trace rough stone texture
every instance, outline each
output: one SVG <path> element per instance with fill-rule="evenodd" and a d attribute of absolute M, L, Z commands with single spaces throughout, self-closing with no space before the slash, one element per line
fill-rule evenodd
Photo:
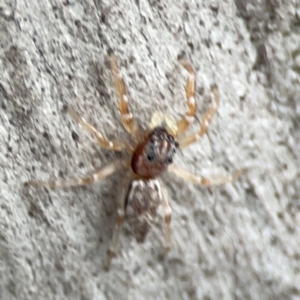
<path fill-rule="evenodd" d="M 299 212 L 300 184 L 300 5 L 298 0 L 242 0 L 214 1 L 166 0 L 74 1 L 2 0 L 0 4 L 0 68 L 1 72 L 0 83 L 0 148 L 1 177 L 0 186 L 0 299 L 285 299 L 300 299 L 300 216 Z M 108 135 L 126 139 L 118 114 L 115 94 L 107 61 L 109 49 L 113 49 L 119 60 L 129 89 L 132 110 L 143 125 L 147 125 L 153 111 L 160 110 L 178 118 L 184 110 L 184 73 L 178 62 L 178 56 L 183 56 L 192 63 L 197 73 L 198 118 L 210 105 L 210 85 L 217 83 L 221 93 L 221 105 L 205 137 L 196 144 L 178 154 L 176 160 L 179 165 L 198 174 L 224 174 L 243 167 L 249 168 L 248 173 L 235 183 L 213 188 L 198 187 L 168 175 L 165 179 L 173 211 L 172 228 L 172 249 L 165 261 L 159 259 L 162 243 L 160 228 L 154 229 L 141 246 L 125 229 L 122 234 L 120 252 L 108 274 L 102 270 L 114 223 L 116 188 L 122 175 L 117 174 L 94 186 L 53 191 L 42 189 L 24 188 L 23 183 L 32 177 L 44 180 L 82 176 L 114 160 L 117 154 L 103 150 L 68 117 L 62 112 L 63 104 L 69 104 Z"/>

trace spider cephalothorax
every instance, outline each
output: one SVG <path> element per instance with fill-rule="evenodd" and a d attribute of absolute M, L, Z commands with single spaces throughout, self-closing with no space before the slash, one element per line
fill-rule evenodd
<path fill-rule="evenodd" d="M 119 101 L 119 108 L 124 127 L 135 142 L 131 145 L 126 145 L 116 141 L 111 141 L 107 139 L 94 127 L 77 114 L 74 110 L 69 107 L 68 111 L 74 120 L 93 136 L 103 148 L 116 151 L 124 150 L 130 154 L 130 160 L 126 159 L 117 160 L 104 167 L 90 176 L 82 178 L 65 181 L 46 182 L 40 181 L 30 181 L 30 185 L 42 186 L 50 188 L 86 185 L 101 180 L 119 170 L 126 169 L 127 171 L 121 184 L 117 201 L 116 220 L 111 244 L 107 253 L 107 263 L 105 267 L 109 268 L 111 260 L 116 254 L 119 236 L 122 225 L 125 219 L 133 227 L 138 241 L 143 240 L 157 216 L 158 208 L 162 207 L 164 226 L 164 254 L 170 249 L 170 232 L 171 210 L 168 201 L 166 192 L 158 178 L 163 172 L 168 171 L 184 179 L 200 185 L 213 185 L 222 184 L 234 181 L 242 172 L 238 171 L 231 176 L 220 176 L 210 179 L 195 175 L 179 168 L 172 163 L 177 148 L 183 149 L 196 141 L 206 133 L 209 124 L 219 104 L 219 96 L 217 87 L 213 87 L 214 100 L 212 105 L 203 117 L 200 127 L 196 132 L 185 135 L 186 131 L 195 118 L 196 111 L 195 90 L 195 73 L 191 65 L 184 61 L 180 62 L 188 73 L 186 85 L 186 102 L 188 110 L 182 118 L 177 122 L 160 112 L 153 115 L 149 130 L 141 133 L 129 109 L 129 103 L 125 83 L 121 75 L 116 58 L 112 54 L 111 59 L 111 67 L 113 78 Z"/>
<path fill-rule="evenodd" d="M 162 174 L 173 161 L 173 158 L 179 145 L 179 143 L 175 140 L 173 136 L 169 134 L 166 128 L 160 126 L 153 129 L 146 138 L 143 143 L 140 144 L 135 151 L 132 157 L 131 164 L 132 170 L 138 175 L 143 178 L 147 179 L 154 178 Z"/>

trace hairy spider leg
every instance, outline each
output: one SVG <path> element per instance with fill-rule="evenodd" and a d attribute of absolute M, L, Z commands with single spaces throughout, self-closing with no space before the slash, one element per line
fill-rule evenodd
<path fill-rule="evenodd" d="M 117 201 L 117 207 L 115 224 L 113 232 L 113 236 L 108 250 L 107 251 L 107 256 L 106 263 L 104 267 L 107 271 L 110 269 L 111 262 L 114 257 L 116 257 L 117 248 L 119 243 L 119 238 L 123 223 L 124 223 L 125 217 L 125 206 L 126 196 L 128 191 L 129 185 L 132 179 L 130 172 L 128 172 L 124 175 L 124 179 L 120 187 L 120 188 Z"/>
<path fill-rule="evenodd" d="M 126 148 L 126 146 L 117 141 L 110 141 L 103 136 L 103 134 L 98 131 L 95 127 L 91 125 L 83 118 L 78 115 L 72 108 L 68 107 L 67 111 L 71 116 L 81 127 L 92 135 L 97 141 L 100 145 L 102 147 L 106 149 L 117 151 L 121 151 L 122 149 Z"/>
<path fill-rule="evenodd" d="M 235 171 L 230 175 L 222 176 L 216 176 L 212 178 L 207 178 L 202 176 L 198 176 L 194 174 L 184 170 L 174 164 L 169 167 L 168 171 L 185 180 L 191 182 L 195 184 L 206 186 L 222 185 L 224 184 L 233 182 L 243 174 L 246 172 L 246 169 L 243 169 Z"/>
<path fill-rule="evenodd" d="M 182 149 L 194 143 L 206 133 L 209 125 L 219 105 L 219 92 L 217 86 L 213 86 L 212 88 L 212 92 L 214 96 L 213 99 L 213 103 L 212 105 L 205 114 L 202 120 L 199 130 L 196 132 L 188 135 L 184 137 L 180 137 L 179 140 L 180 148 Z"/>
<path fill-rule="evenodd" d="M 164 236 L 164 246 L 163 255 L 165 255 L 169 252 L 171 245 L 171 231 L 170 226 L 172 211 L 168 201 L 168 195 L 166 190 L 162 185 L 162 202 L 163 216 L 164 224 L 163 222 Z"/>
<path fill-rule="evenodd" d="M 67 180 L 61 180 L 49 182 L 43 181 L 28 181 L 27 184 L 32 186 L 43 187 L 54 189 L 59 188 L 65 188 L 75 186 L 84 186 L 92 184 L 92 183 L 100 181 L 105 178 L 111 175 L 118 170 L 124 168 L 128 165 L 129 165 L 128 161 L 122 160 L 118 160 L 102 168 L 100 171 L 96 172 L 89 176 L 82 178 L 73 179 Z"/>
<path fill-rule="evenodd" d="M 182 119 L 177 122 L 177 131 L 176 136 L 180 135 L 186 131 L 191 123 L 195 120 L 196 110 L 197 106 L 195 98 L 196 82 L 195 73 L 191 65 L 186 62 L 187 61 L 181 61 L 182 66 L 186 69 L 188 73 L 188 77 L 187 77 L 185 90 L 186 94 L 186 104 L 188 109 Z"/>
<path fill-rule="evenodd" d="M 120 71 L 116 57 L 112 53 L 111 58 L 111 69 L 113 77 L 113 79 L 115 87 L 118 97 L 119 103 L 118 103 L 122 121 L 124 127 L 129 134 L 135 139 L 137 138 L 138 130 L 137 124 L 136 123 L 129 109 L 129 100 L 128 98 L 126 86 L 123 78 Z"/>

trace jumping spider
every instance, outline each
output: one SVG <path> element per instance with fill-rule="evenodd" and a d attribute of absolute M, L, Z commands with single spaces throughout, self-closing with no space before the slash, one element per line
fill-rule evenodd
<path fill-rule="evenodd" d="M 219 94 L 216 86 L 212 87 L 213 99 L 213 104 L 205 114 L 198 130 L 192 134 L 184 135 L 189 126 L 195 119 L 196 112 L 195 89 L 195 73 L 191 65 L 184 61 L 180 62 L 188 73 L 185 90 L 187 110 L 184 116 L 177 122 L 161 113 L 154 113 L 148 131 L 143 131 L 139 128 L 130 111 L 125 83 L 121 75 L 115 55 L 111 55 L 111 68 L 114 84 L 117 92 L 119 109 L 124 127 L 131 137 L 134 143 L 126 145 L 116 141 L 110 141 L 94 127 L 76 113 L 72 108 L 68 107 L 67 111 L 77 123 L 94 137 L 103 148 L 115 151 L 126 151 L 130 158 L 116 160 L 90 176 L 82 178 L 64 181 L 45 182 L 41 181 L 30 181 L 29 184 L 36 186 L 50 188 L 63 188 L 73 186 L 81 186 L 88 185 L 101 180 L 121 169 L 126 169 L 126 174 L 118 196 L 115 226 L 111 243 L 107 253 L 106 269 L 110 267 L 111 260 L 116 254 L 119 236 L 122 225 L 125 219 L 132 227 L 139 242 L 144 240 L 152 224 L 157 218 L 159 206 L 163 209 L 164 229 L 164 254 L 168 252 L 171 244 L 170 233 L 171 209 L 168 202 L 167 195 L 158 178 L 162 174 L 167 171 L 171 172 L 183 179 L 198 184 L 207 186 L 223 184 L 234 181 L 242 172 L 237 170 L 230 176 L 221 176 L 211 179 L 200 177 L 179 168 L 172 162 L 177 149 L 182 149 L 194 143 L 206 133 L 209 124 L 219 105 Z"/>

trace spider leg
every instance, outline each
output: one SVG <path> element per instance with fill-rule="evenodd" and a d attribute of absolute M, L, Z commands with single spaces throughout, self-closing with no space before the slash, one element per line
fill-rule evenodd
<path fill-rule="evenodd" d="M 177 135 L 179 135 L 185 132 L 188 128 L 190 124 L 194 121 L 196 112 L 197 104 L 196 106 L 195 96 L 196 84 L 195 73 L 191 65 L 189 64 L 185 61 L 181 61 L 181 63 L 186 70 L 188 71 L 188 75 L 186 83 L 185 92 L 186 90 L 186 104 L 188 109 L 184 116 L 181 120 L 177 122 Z"/>
<path fill-rule="evenodd" d="M 111 57 L 111 67 L 115 89 L 116 89 L 119 101 L 119 110 L 120 112 L 123 125 L 127 132 L 134 138 L 136 138 L 138 130 L 137 124 L 136 123 L 129 109 L 129 101 L 128 99 L 126 86 L 123 78 L 120 71 L 116 57 L 112 54 Z"/>
<path fill-rule="evenodd" d="M 196 132 L 181 138 L 179 138 L 179 142 L 180 146 L 181 149 L 186 147 L 195 142 L 205 134 L 214 114 L 215 114 L 216 111 L 219 105 L 219 92 L 217 86 L 212 87 L 212 91 L 214 95 L 213 103 L 212 105 L 205 114 L 202 120 L 200 127 L 200 129 Z"/>
<path fill-rule="evenodd" d="M 128 176 L 128 172 L 124 177 L 125 177 L 121 186 L 118 197 L 117 206 L 116 218 L 115 223 L 112 240 L 111 241 L 109 249 L 107 251 L 107 256 L 106 263 L 104 267 L 107 272 L 110 268 L 111 262 L 114 257 L 116 257 L 116 253 L 119 242 L 119 238 L 123 223 L 124 223 L 125 217 L 125 206 L 126 196 L 128 189 L 128 185 L 130 181 L 129 179 L 132 179 Z"/>
<path fill-rule="evenodd" d="M 67 111 L 71 116 L 79 125 L 93 136 L 102 147 L 110 150 L 119 151 L 125 148 L 127 147 L 116 141 L 110 141 L 105 138 L 95 127 L 91 125 L 83 118 L 78 115 L 72 108 L 68 107 Z"/>
<path fill-rule="evenodd" d="M 72 179 L 64 181 L 54 181 L 50 182 L 42 181 L 28 181 L 27 184 L 28 185 L 39 187 L 44 187 L 53 189 L 60 188 L 65 188 L 73 186 L 85 186 L 101 180 L 111 175 L 118 170 L 123 168 L 127 166 L 127 162 L 123 160 L 119 160 L 115 162 L 104 167 L 99 171 L 87 177 L 75 179 Z"/>
<path fill-rule="evenodd" d="M 104 267 L 107 271 L 110 269 L 111 262 L 114 257 L 116 257 L 117 245 L 118 247 L 120 233 L 124 222 L 125 217 L 124 214 L 124 207 L 118 207 L 117 211 L 117 215 L 116 217 L 112 240 L 109 248 L 107 251 L 107 258 L 106 263 Z"/>
<path fill-rule="evenodd" d="M 171 232 L 170 227 L 171 217 L 172 211 L 168 201 L 168 195 L 166 190 L 162 187 L 162 206 L 163 210 L 164 226 L 163 225 L 164 231 L 164 246 L 163 255 L 165 255 L 169 252 L 171 245 Z"/>
<path fill-rule="evenodd" d="M 233 182 L 246 172 L 246 170 L 244 169 L 238 170 L 234 172 L 230 175 L 224 176 L 216 176 L 212 178 L 207 178 L 202 176 L 198 176 L 182 169 L 177 166 L 173 164 L 168 168 L 169 172 L 173 173 L 177 176 L 187 181 L 189 181 L 195 184 L 206 186 L 222 185 L 224 184 Z"/>

